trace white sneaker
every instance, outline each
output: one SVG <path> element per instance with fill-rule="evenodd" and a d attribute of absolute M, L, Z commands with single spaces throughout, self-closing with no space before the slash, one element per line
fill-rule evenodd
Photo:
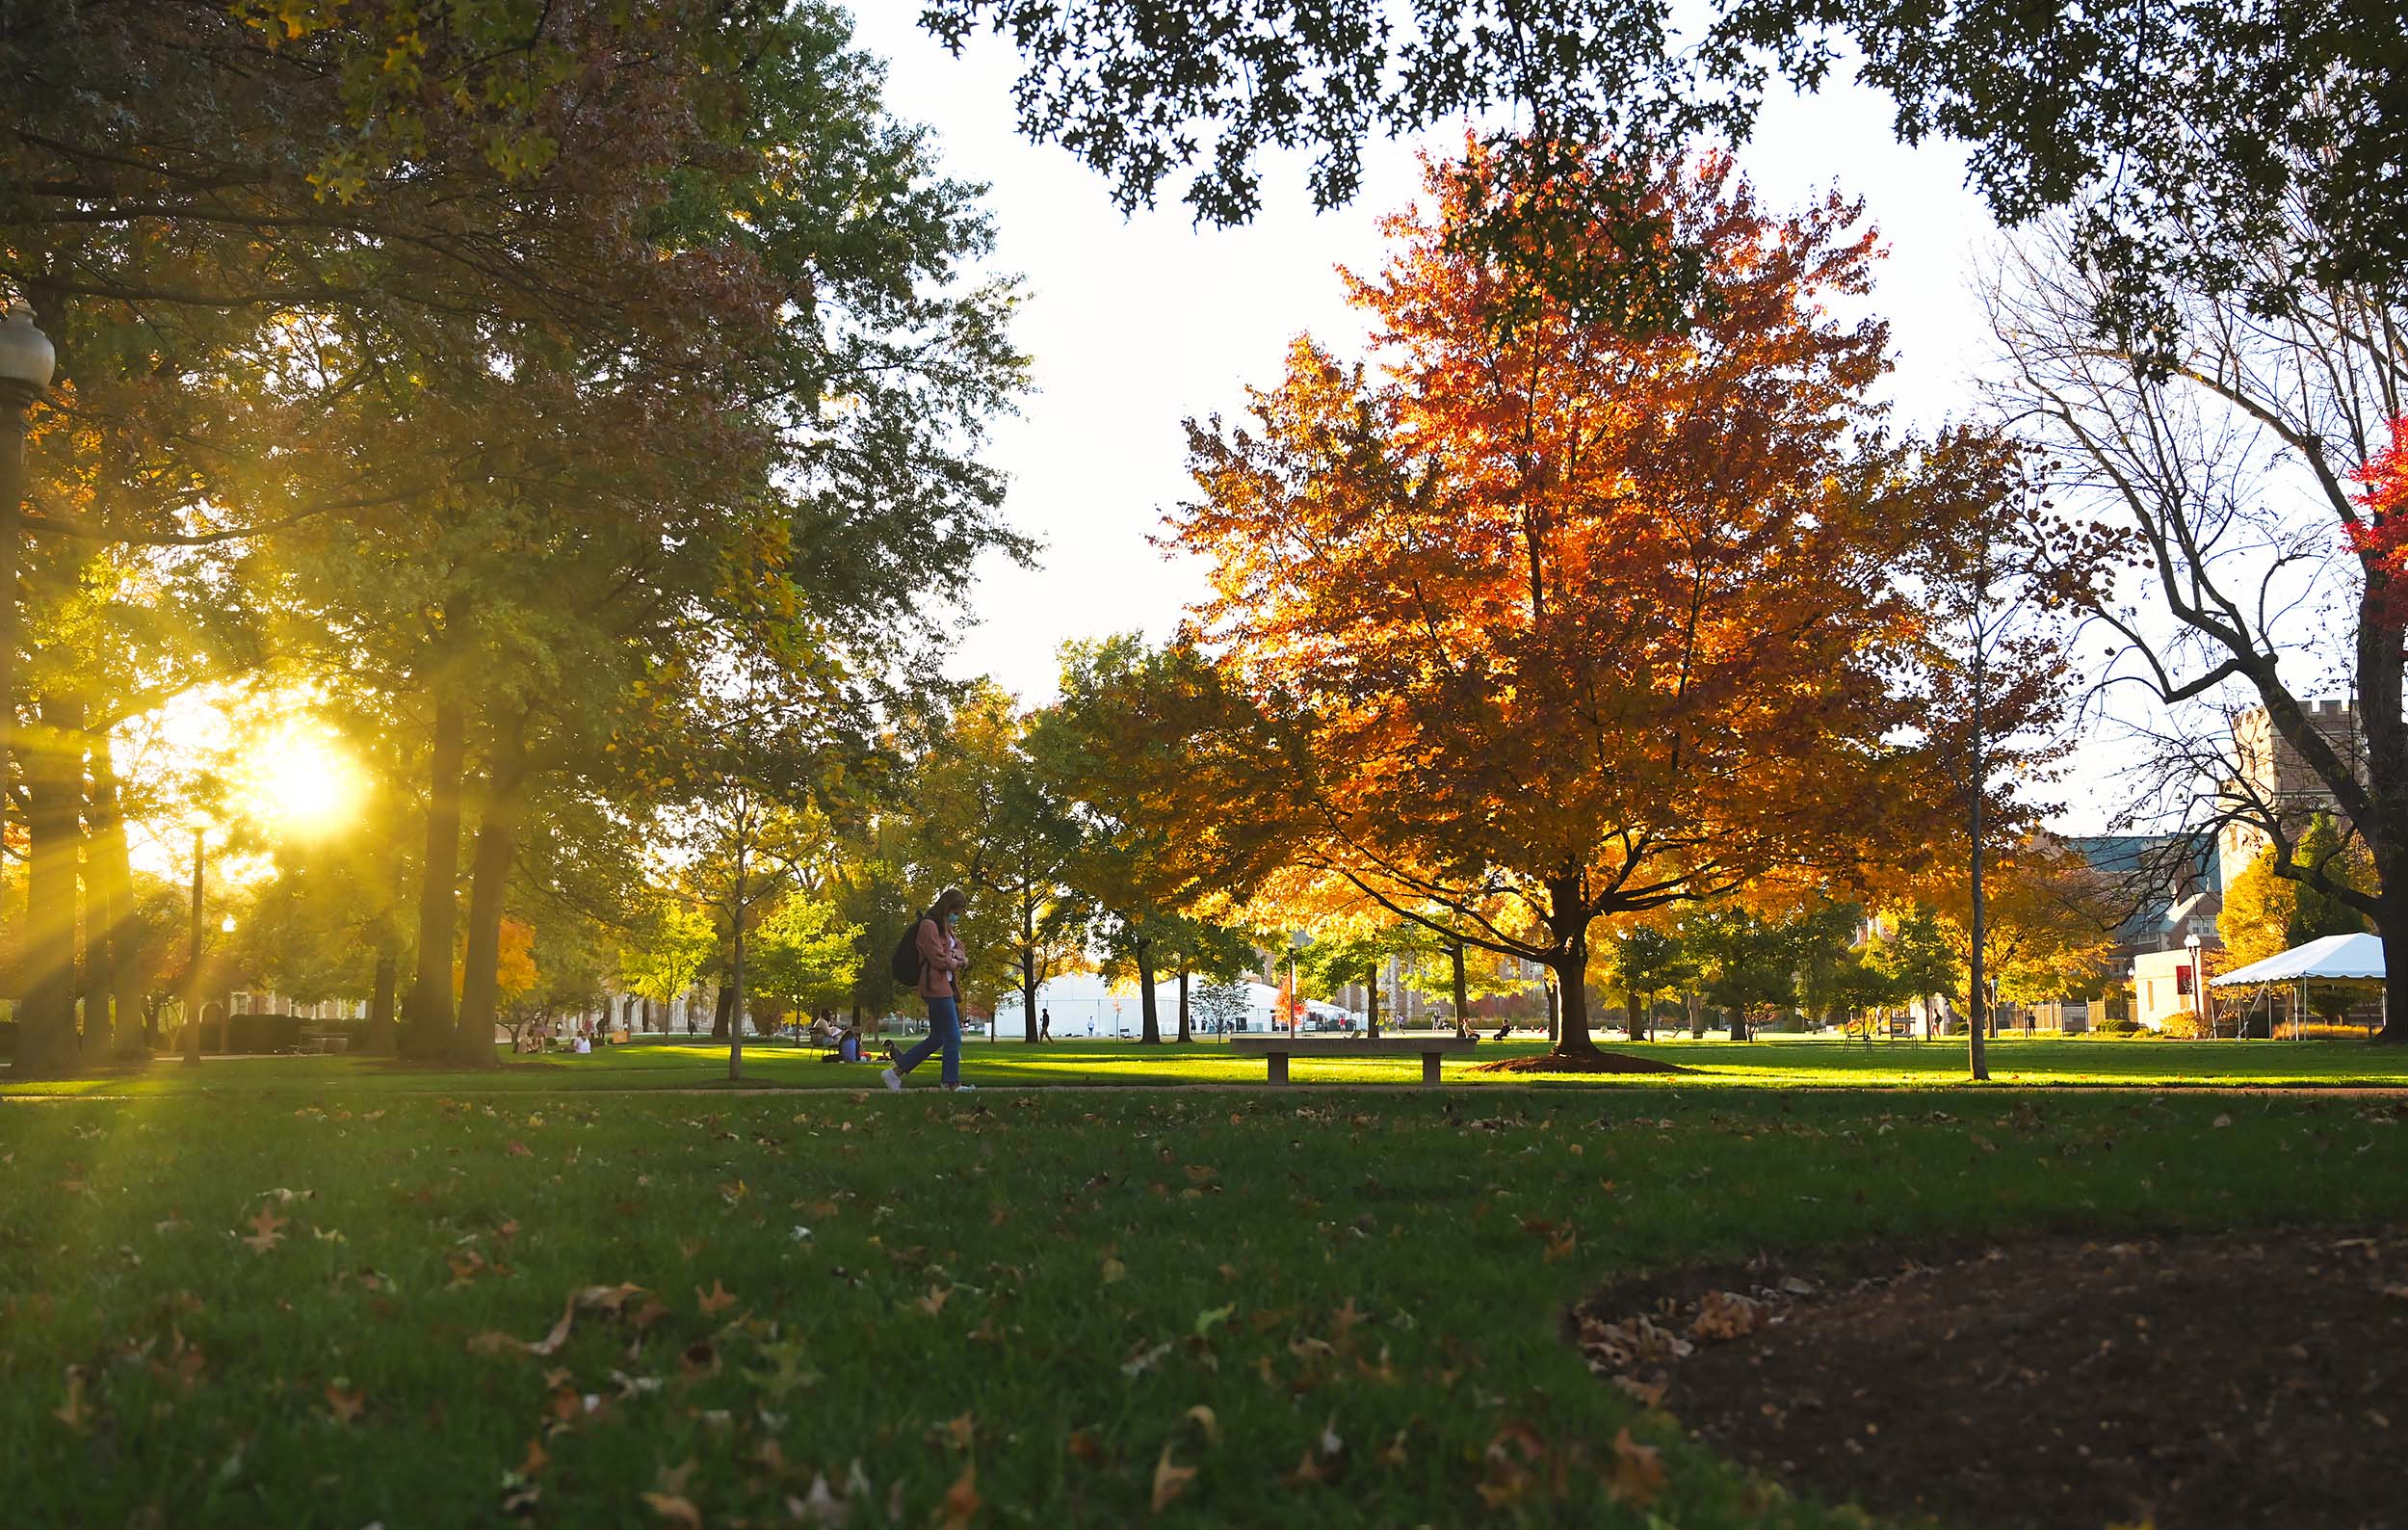
<path fill-rule="evenodd" d="M 894 1068 L 890 1066 L 882 1069 L 880 1076 L 883 1084 L 890 1091 L 900 1092 L 904 1088 L 903 1080 Z"/>
<path fill-rule="evenodd" d="M 976 1086 L 969 1085 L 964 1083 L 958 1083 L 951 1086 L 945 1086 L 948 1092 L 975 1092 Z"/>

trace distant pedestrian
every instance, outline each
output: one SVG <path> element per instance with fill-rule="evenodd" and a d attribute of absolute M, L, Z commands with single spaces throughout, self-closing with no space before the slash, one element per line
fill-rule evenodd
<path fill-rule="evenodd" d="M 1040 1041 L 1050 1041 L 1050 1008 L 1045 1008 L 1040 1011 L 1038 1037 Z"/>
<path fill-rule="evenodd" d="M 927 1004 L 929 1033 L 880 1074 L 888 1090 L 902 1091 L 904 1077 L 929 1056 L 943 1051 L 939 1084 L 949 1092 L 971 1088 L 959 1082 L 960 1045 L 957 977 L 966 965 L 966 953 L 954 929 L 966 905 L 966 896 L 957 888 L 946 888 L 915 925 L 909 938 L 909 950 L 899 944 L 895 961 L 899 979 L 909 955 L 917 958 L 916 991 Z"/>

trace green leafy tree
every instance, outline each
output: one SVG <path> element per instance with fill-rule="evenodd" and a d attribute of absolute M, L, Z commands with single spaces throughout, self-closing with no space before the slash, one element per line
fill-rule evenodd
<path fill-rule="evenodd" d="M 646 919 L 633 932 L 633 938 L 619 946 L 619 981 L 626 989 L 664 1007 L 691 991 L 717 950 L 719 936 L 707 912 L 681 899 L 665 895 L 657 901 Z"/>
<path fill-rule="evenodd" d="M 1256 932 L 1208 917 L 1191 914 L 1171 917 L 1164 922 L 1162 939 L 1164 963 L 1175 972 L 1178 988 L 1176 1040 L 1182 1043 L 1193 1040 L 1194 1020 L 1202 1016 L 1191 1005 L 1191 985 L 1229 985 L 1257 971 L 1261 961 Z"/>
<path fill-rule="evenodd" d="M 797 891 L 786 896 L 761 921 L 754 939 L 753 973 L 757 989 L 803 1012 L 815 1014 L 832 1007 L 851 991 L 861 965 L 861 929 L 845 921 L 832 904 Z"/>
<path fill-rule="evenodd" d="M 1626 992 L 1629 1033 L 1633 1041 L 1652 1039 L 1652 1016 L 1655 999 L 1663 992 L 1682 989 L 1694 981 L 1696 975 L 1692 956 L 1677 931 L 1651 924 L 1639 924 L 1623 931 L 1608 947 L 1610 978 Z"/>
<path fill-rule="evenodd" d="M 2362 844 L 2353 837 L 2345 843 L 2331 813 L 2317 812 L 2301 834 L 2292 855 L 2297 863 L 2323 873 L 2326 881 L 2366 893 L 2373 889 L 2372 867 Z M 2368 928 L 2367 917 L 2312 879 L 2296 883 L 2286 936 L 2292 947 L 2327 936 L 2363 933 Z"/>
<path fill-rule="evenodd" d="M 2268 308 L 2302 288 L 2397 269 L 2408 252 L 2408 216 L 2390 188 L 2407 108 L 2398 100 L 2395 18 L 2342 4 L 2265 5 L 2215 0 L 2168 14 L 2130 0 L 2083 0 L 2030 13 L 1969 0 L 1876 0 L 1837 8 L 1805 0 L 1716 0 L 1669 21 L 1663 8 L 1621 0 L 1425 0 L 1406 9 L 1358 0 L 932 0 L 922 21 L 955 49 L 981 25 L 1010 38 L 1024 60 L 1015 94 L 1024 132 L 1063 145 L 1111 180 L 1122 207 L 1150 205 L 1166 177 L 1193 169 L 1183 198 L 1202 221 L 1249 221 L 1263 204 L 1258 157 L 1266 147 L 1307 150 L 1314 204 L 1339 206 L 1359 192 L 1364 146 L 1465 117 L 1500 157 L 1465 243 L 1482 259 L 1621 322 L 1676 326 L 1699 310 L 1702 260 L 1693 243 L 1641 241 L 1586 260 L 1577 231 L 1594 218 L 1625 224 L 1641 195 L 1626 175 L 1566 176 L 1574 146 L 1600 145 L 1607 166 L 1643 165 L 1701 136 L 1742 143 L 1775 83 L 1810 92 L 1842 68 L 1892 99 L 1900 140 L 1954 139 L 1975 145 L 1969 174 L 2002 224 L 2020 224 L 2050 209 L 2073 208 L 2086 264 L 2106 274 L 2120 301 L 2105 317 L 2126 333 L 2162 326 L 2168 279 L 2212 279 Z M 2270 246 L 2282 206 L 2312 206 L 2333 228 L 2330 245 L 2262 278 L 2246 257 Z"/>
<path fill-rule="evenodd" d="M 1157 974 L 1175 954 L 1179 915 L 1201 905 L 1241 903 L 1277 861 L 1284 829 L 1279 823 L 1227 810 L 1257 773 L 1254 752 L 1269 746 L 1250 706 L 1227 690 L 1220 673 L 1191 647 L 1148 648 L 1133 636 L 1064 646 L 1060 700 L 1038 715 L 1026 746 L 1060 807 L 1065 831 L 1061 878 L 1093 915 L 1093 941 L 1112 965 L 1125 965 L 1139 990 L 1142 1042 L 1163 1041 L 1155 991 Z"/>
<path fill-rule="evenodd" d="M 1367 996 L 1366 1031 L 1374 1040 L 1379 1034 L 1380 1005 L 1386 971 L 1391 961 L 1417 955 L 1426 947 L 1422 934 L 1374 909 L 1352 918 L 1332 921 L 1312 932 L 1311 940 L 1296 953 L 1296 963 L 1299 983 L 1331 998 L 1349 986 L 1361 986 Z"/>
<path fill-rule="evenodd" d="M 1927 907 L 1910 904 L 1887 913 L 1877 923 L 1865 960 L 1870 968 L 1887 979 L 1898 1003 L 1911 999 L 1927 1003 L 1939 995 L 1955 991 L 1963 969 L 1959 957 L 1938 913 Z"/>

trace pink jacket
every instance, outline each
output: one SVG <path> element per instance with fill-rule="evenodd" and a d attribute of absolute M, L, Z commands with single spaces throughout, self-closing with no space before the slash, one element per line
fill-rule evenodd
<path fill-rule="evenodd" d="M 917 991 L 922 998 L 957 998 L 953 975 L 966 965 L 966 954 L 960 941 L 949 934 L 933 919 L 924 918 L 916 930 L 915 942 L 923 964 Z"/>

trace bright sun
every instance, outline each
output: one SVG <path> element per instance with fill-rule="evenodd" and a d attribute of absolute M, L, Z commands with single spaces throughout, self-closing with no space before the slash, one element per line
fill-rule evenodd
<path fill-rule="evenodd" d="M 257 818 L 307 836 L 327 833 L 350 821 L 359 797 L 358 768 L 350 756 L 317 730 L 294 725 L 265 740 L 251 754 L 251 810 Z"/>

